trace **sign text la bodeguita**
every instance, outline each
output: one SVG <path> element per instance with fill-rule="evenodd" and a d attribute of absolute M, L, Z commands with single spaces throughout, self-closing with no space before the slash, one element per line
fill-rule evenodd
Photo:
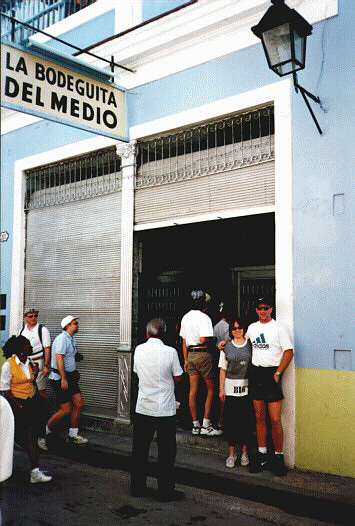
<path fill-rule="evenodd" d="M 123 139 L 126 135 L 126 102 L 124 90 L 71 70 L 14 47 L 1 44 L 1 61 L 2 65 L 1 86 L 1 105 L 46 118 L 58 121 L 101 134 Z"/>

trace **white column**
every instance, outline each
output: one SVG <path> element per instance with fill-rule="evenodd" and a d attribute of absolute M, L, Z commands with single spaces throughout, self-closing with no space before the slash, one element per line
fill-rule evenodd
<path fill-rule="evenodd" d="M 117 154 L 121 157 L 122 180 L 121 236 L 121 266 L 120 295 L 120 323 L 118 357 L 118 397 L 117 420 L 129 420 L 130 410 L 130 392 L 131 358 L 132 312 L 133 256 L 133 234 L 134 212 L 134 188 L 136 161 L 136 140 L 128 144 L 121 144 L 117 145 Z"/>

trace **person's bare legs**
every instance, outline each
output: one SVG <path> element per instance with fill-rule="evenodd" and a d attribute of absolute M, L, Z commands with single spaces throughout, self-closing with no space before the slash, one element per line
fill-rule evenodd
<path fill-rule="evenodd" d="M 189 407 L 191 416 L 193 421 L 197 421 L 197 413 L 196 400 L 197 396 L 199 379 L 199 375 L 197 374 L 195 375 L 190 375 L 189 378 L 190 383 L 189 398 Z"/>
<path fill-rule="evenodd" d="M 28 442 L 26 447 L 30 462 L 31 467 L 32 471 L 34 468 L 38 468 L 39 463 L 39 459 L 36 435 L 34 429 L 31 427 L 29 427 L 27 433 Z"/>
<path fill-rule="evenodd" d="M 256 431 L 258 447 L 266 447 L 267 439 L 267 432 L 266 413 L 266 409 L 265 404 L 263 400 L 253 400 L 253 404 L 255 413 L 256 423 Z"/>
<path fill-rule="evenodd" d="M 60 409 L 48 420 L 47 425 L 48 429 L 52 430 L 53 427 L 65 417 L 71 413 L 72 406 L 71 402 L 67 402 L 60 404 Z"/>
<path fill-rule="evenodd" d="M 78 425 L 80 417 L 84 402 L 81 393 L 77 393 L 72 395 L 72 407 L 70 420 L 71 422 L 71 428 L 78 428 Z"/>
<path fill-rule="evenodd" d="M 277 401 L 268 404 L 268 408 L 272 429 L 272 435 L 275 452 L 279 452 L 279 453 L 283 452 L 283 429 L 281 421 L 281 415 L 282 401 Z"/>
<path fill-rule="evenodd" d="M 211 410 L 214 392 L 214 380 L 212 379 L 208 379 L 204 378 L 205 383 L 207 388 L 207 394 L 205 403 L 204 416 L 205 419 L 209 419 L 210 417 Z"/>

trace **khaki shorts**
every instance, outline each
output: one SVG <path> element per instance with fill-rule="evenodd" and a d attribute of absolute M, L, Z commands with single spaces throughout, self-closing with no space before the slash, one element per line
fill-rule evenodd
<path fill-rule="evenodd" d="M 201 374 L 205 379 L 214 379 L 214 375 L 212 355 L 208 352 L 189 352 L 188 355 L 187 365 L 188 373 L 191 376 L 197 375 Z"/>
<path fill-rule="evenodd" d="M 44 358 L 40 358 L 40 359 L 33 360 L 34 365 L 35 364 L 37 363 L 39 367 L 39 371 L 36 380 L 36 382 L 38 390 L 45 390 L 46 388 L 46 381 L 43 375 L 44 362 Z"/>

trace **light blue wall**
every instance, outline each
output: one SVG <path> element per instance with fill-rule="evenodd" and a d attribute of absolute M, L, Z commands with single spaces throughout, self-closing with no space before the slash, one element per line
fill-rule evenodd
<path fill-rule="evenodd" d="M 187 3 L 188 0 L 143 0 L 142 11 L 142 21 L 146 21 L 168 11 L 177 7 L 183 4 Z"/>
<path fill-rule="evenodd" d="M 77 47 L 84 48 L 101 41 L 113 35 L 114 33 L 114 11 L 112 10 L 91 20 L 80 27 L 58 36 L 58 37 L 67 42 L 76 45 Z M 69 54 L 74 54 L 76 50 L 55 40 L 51 40 L 47 42 L 49 46 L 62 52 Z M 104 62 L 101 66 L 104 67 Z"/>
<path fill-rule="evenodd" d="M 340 358 L 346 369 L 354 369 L 354 340 L 353 297 L 354 285 L 353 262 L 354 244 L 353 219 L 354 201 L 353 182 L 354 120 L 352 116 L 354 72 L 352 67 L 353 33 L 351 22 L 354 18 L 354 3 L 341 0 L 339 4 L 339 16 L 315 25 L 308 52 L 306 70 L 298 76 L 300 84 L 313 93 L 318 93 L 327 113 L 312 104 L 325 135 L 320 137 L 300 95 L 293 95 L 293 163 L 294 275 L 296 350 L 296 364 L 300 367 L 326 369 L 334 369 L 334 350 L 352 350 L 352 355 L 344 352 Z M 344 213 L 333 216 L 333 194 L 344 194 Z"/>
<path fill-rule="evenodd" d="M 327 113 L 311 102 L 324 130 L 324 136 L 319 135 L 300 94 L 292 95 L 293 184 L 293 226 L 295 335 L 296 363 L 298 367 L 325 369 L 334 369 L 334 349 L 351 349 L 354 336 L 351 332 L 352 323 L 350 306 L 352 301 L 351 288 L 351 213 L 353 205 L 351 192 L 352 166 L 350 155 L 354 134 L 350 96 L 353 76 L 348 66 L 351 62 L 352 34 L 350 23 L 353 13 L 351 3 L 341 0 L 339 4 L 339 16 L 314 25 L 313 35 L 309 39 L 306 70 L 299 75 L 299 83 L 312 92 L 320 95 Z M 251 47 L 132 90 L 128 97 L 130 125 L 139 124 L 256 88 L 276 81 L 277 77 L 267 68 L 261 45 Z M 12 202 L 13 163 L 15 159 L 90 136 L 54 123 L 42 123 L 10 134 L 3 139 L 6 150 L 4 171 Z M 344 194 L 345 210 L 341 215 L 333 215 L 333 194 Z M 348 362 L 348 352 L 344 357 L 344 367 L 351 370 L 353 361 Z M 11 261 L 9 241 L 6 245 L 8 265 Z M 21 142 L 24 149 L 17 148 Z M 7 216 L 12 218 L 12 209 Z"/>

